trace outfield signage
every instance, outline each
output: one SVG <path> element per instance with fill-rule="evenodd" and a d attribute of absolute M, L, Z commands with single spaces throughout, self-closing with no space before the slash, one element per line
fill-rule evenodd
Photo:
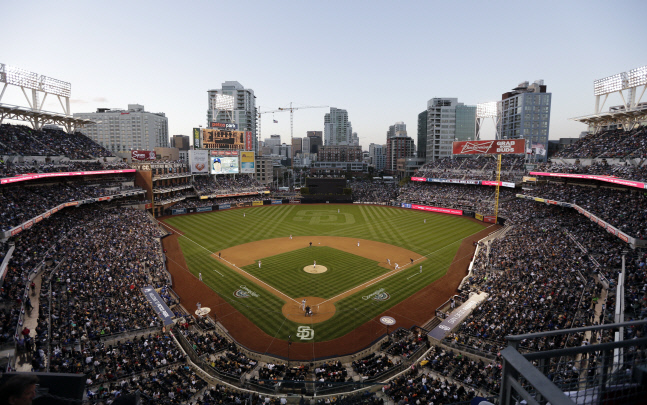
<path fill-rule="evenodd" d="M 453 142 L 453 154 L 526 154 L 525 143 L 525 139 L 509 139 L 507 140 L 484 140 L 462 141 Z"/>
<path fill-rule="evenodd" d="M 172 215 L 184 214 L 188 211 L 184 208 L 180 209 L 172 209 Z"/>
<path fill-rule="evenodd" d="M 220 210 L 227 209 L 231 208 L 231 204 L 220 204 L 219 206 L 218 204 L 218 209 Z"/>
<path fill-rule="evenodd" d="M 274 205 L 282 204 L 282 200 L 271 200 L 271 204 Z"/>
<path fill-rule="evenodd" d="M 459 326 L 462 321 L 473 312 L 473 311 L 480 303 L 486 299 L 488 295 L 485 293 L 479 293 L 481 294 L 476 294 L 471 297 L 465 302 L 457 308 L 440 324 L 435 328 L 429 332 L 428 336 L 439 341 L 446 337 L 455 327 Z"/>
<path fill-rule="evenodd" d="M 173 324 L 173 313 L 152 286 L 142 287 L 142 292 L 159 317 L 162 319 L 165 326 Z"/>
<path fill-rule="evenodd" d="M 442 213 L 454 215 L 462 215 L 464 211 L 460 210 L 447 208 L 428 206 L 415 204 L 411 204 L 411 208 L 413 209 L 427 211 Z"/>
<path fill-rule="evenodd" d="M 444 183 L 457 184 L 477 185 L 494 186 L 498 185 L 505 187 L 514 188 L 516 183 L 506 182 L 487 181 L 475 180 L 451 179 L 437 178 L 411 177 L 411 181 L 424 182 Z"/>
<path fill-rule="evenodd" d="M 207 212 L 212 211 L 212 207 L 210 206 L 206 207 L 198 207 L 196 208 L 196 212 Z"/>
<path fill-rule="evenodd" d="M 638 188 L 643 189 L 647 189 L 647 183 L 634 181 L 630 180 L 621 179 L 613 176 L 591 175 L 580 174 L 562 173 L 536 172 L 530 172 L 529 175 L 542 176 L 555 177 L 572 178 L 592 180 L 596 180 L 615 184 Z"/>
<path fill-rule="evenodd" d="M 115 174 L 124 173 L 133 173 L 137 171 L 134 169 L 123 169 L 121 170 L 111 170 L 89 171 L 68 172 L 54 173 L 49 173 L 29 174 L 13 177 L 0 179 L 0 184 L 5 184 L 18 182 L 37 179 L 55 177 L 81 176 L 90 175 Z"/>

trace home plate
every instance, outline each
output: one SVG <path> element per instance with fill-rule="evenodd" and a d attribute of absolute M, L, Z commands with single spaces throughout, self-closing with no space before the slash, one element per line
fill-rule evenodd
<path fill-rule="evenodd" d="M 315 265 L 311 265 L 304 267 L 303 270 L 308 273 L 314 274 L 318 274 L 326 272 L 328 270 L 326 266 L 319 265 L 313 266 Z"/>

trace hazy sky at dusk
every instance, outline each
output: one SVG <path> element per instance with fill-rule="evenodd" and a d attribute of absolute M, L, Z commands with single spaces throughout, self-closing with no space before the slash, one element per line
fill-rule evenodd
<path fill-rule="evenodd" d="M 190 134 L 191 128 L 206 124 L 207 90 L 220 87 L 223 81 L 234 80 L 255 91 L 261 111 L 290 106 L 331 106 L 348 110 L 349 117 L 364 149 L 372 142 L 384 143 L 389 125 L 404 120 L 410 136 L 416 139 L 417 115 L 425 109 L 428 100 L 435 97 L 455 97 L 467 105 L 496 100 L 520 82 L 543 79 L 553 97 L 549 138 L 574 137 L 587 128 L 568 119 L 592 113 L 594 108 L 593 80 L 647 65 L 646 27 L 647 1 L 458 1 L 229 1 L 153 2 L 35 1 L 5 2 L 0 13 L 1 62 L 72 83 L 72 112 L 90 112 L 99 107 L 126 108 L 129 103 L 143 104 L 147 111 L 167 113 L 170 134 Z M 294 136 L 305 136 L 306 130 L 322 130 L 325 108 L 295 111 Z M 279 133 L 285 143 L 290 139 L 289 113 L 263 114 L 262 139 Z M 27 105 L 21 90 L 12 86 L 6 91 L 1 103 Z M 62 112 L 57 100 L 51 97 L 44 109 Z M 604 108 L 622 103 L 619 96 L 612 96 Z M 491 121 L 485 125 L 485 136 L 494 134 Z"/>

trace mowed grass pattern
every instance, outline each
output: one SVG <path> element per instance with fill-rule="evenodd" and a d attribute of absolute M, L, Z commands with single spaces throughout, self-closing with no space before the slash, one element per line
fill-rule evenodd
<path fill-rule="evenodd" d="M 263 259 L 261 268 L 254 264 L 243 267 L 244 270 L 293 298 L 307 296 L 326 298 L 331 298 L 354 287 L 372 279 L 389 271 L 386 267 L 379 267 L 377 262 L 332 248 L 323 246 L 312 246 L 286 253 L 268 257 Z M 315 259 L 318 266 L 324 266 L 328 269 L 325 273 L 317 274 L 306 273 L 303 269 L 304 266 L 314 264 Z"/>
<path fill-rule="evenodd" d="M 230 269 L 211 255 L 225 248 L 254 241 L 280 237 L 325 235 L 374 240 L 405 248 L 426 256 L 426 260 L 417 262 L 415 266 L 336 303 L 337 312 L 333 319 L 311 326 L 315 331 L 315 341 L 325 341 L 344 335 L 396 304 L 445 274 L 462 240 L 484 228 L 484 224 L 476 223 L 465 218 L 389 207 L 362 205 L 282 205 L 229 210 L 167 218 L 165 222 L 183 232 L 185 237 L 179 239 L 189 270 L 196 275 L 201 272 L 205 283 L 271 336 L 282 339 L 295 334 L 299 324 L 286 320 L 281 311 L 284 302 Z M 311 263 L 298 256 L 287 258 L 281 267 L 287 272 Z M 252 288 L 260 296 L 246 299 L 235 298 L 233 294 L 242 285 Z M 382 288 L 389 296 L 389 300 L 381 301 L 363 298 Z M 308 293 L 308 288 L 318 288 L 304 282 L 302 291 L 284 292 L 291 296 L 321 295 Z M 423 265 L 423 272 L 419 273 L 419 265 Z M 263 258 L 263 268 L 268 260 Z"/>

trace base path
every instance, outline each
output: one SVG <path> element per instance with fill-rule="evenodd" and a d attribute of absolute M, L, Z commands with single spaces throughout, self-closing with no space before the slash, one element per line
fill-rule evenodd
<path fill-rule="evenodd" d="M 397 322 L 396 327 L 410 328 L 415 325 L 421 326 L 434 316 L 435 309 L 457 292 L 457 288 L 465 274 L 475 249 L 472 242 L 482 238 L 500 227 L 492 226 L 463 240 L 446 275 L 373 319 L 360 325 L 346 335 L 326 342 L 313 342 L 309 343 L 293 342 L 290 349 L 290 360 L 313 360 L 317 358 L 340 356 L 361 350 L 383 335 L 386 331 L 384 326 L 379 321 L 380 316 L 388 315 L 394 317 Z M 203 306 L 212 308 L 211 316 L 217 315 L 218 319 L 238 343 L 253 351 L 270 354 L 287 358 L 288 346 L 285 341 L 276 339 L 264 332 L 188 271 L 186 263 L 179 247 L 177 234 L 172 234 L 162 240 L 167 257 L 167 267 L 173 278 L 173 289 L 181 296 L 182 305 L 192 312 L 199 300 Z M 347 249 L 357 248 L 357 239 L 341 238 L 353 240 L 355 245 L 348 245 Z M 402 263 L 407 263 L 412 256 L 406 255 Z M 307 323 L 314 323 L 314 317 L 307 317 Z M 305 297 L 315 303 L 318 297 Z M 362 240 L 359 248 L 364 248 Z M 359 254 L 357 250 L 348 252 Z M 383 257 L 382 262 L 386 261 L 387 257 Z M 393 264 L 395 258 L 390 258 Z M 320 314 L 325 311 L 320 308 Z M 301 318 L 305 318 L 301 311 Z"/>

